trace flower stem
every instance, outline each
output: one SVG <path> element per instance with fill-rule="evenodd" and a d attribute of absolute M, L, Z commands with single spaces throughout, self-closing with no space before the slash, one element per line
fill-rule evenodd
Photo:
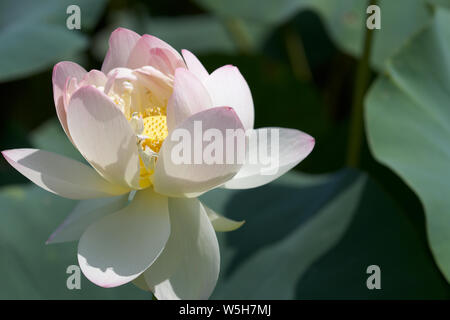
<path fill-rule="evenodd" d="M 358 64 L 352 104 L 351 119 L 348 141 L 347 160 L 347 165 L 351 167 L 359 167 L 361 150 L 363 138 L 363 100 L 367 89 L 370 72 L 370 59 L 373 36 L 373 29 L 366 28 L 364 43 L 363 54 Z M 370 0 L 368 5 L 372 5 L 376 4 L 377 0 Z"/>
<path fill-rule="evenodd" d="M 251 36 L 248 31 L 247 28 L 242 20 L 238 18 L 227 18 L 224 20 L 224 24 L 239 51 L 244 54 L 248 54 L 253 51 L 253 45 Z"/>
<path fill-rule="evenodd" d="M 296 33 L 294 28 L 291 26 L 287 26 L 284 31 L 284 37 L 287 54 L 293 71 L 296 78 L 305 82 L 311 81 L 312 77 L 307 58 L 305 52 L 302 39 L 300 34 Z"/>

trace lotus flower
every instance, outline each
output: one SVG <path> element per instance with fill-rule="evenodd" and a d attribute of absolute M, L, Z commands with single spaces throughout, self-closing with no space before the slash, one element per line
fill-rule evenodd
<path fill-rule="evenodd" d="M 215 231 L 230 231 L 240 226 L 242 222 L 233 221 L 217 214 L 200 202 L 196 197 L 214 188 L 254 188 L 270 182 L 295 166 L 310 153 L 314 145 L 314 139 L 299 130 L 277 128 L 279 151 L 276 170 L 270 174 L 261 173 L 263 164 L 247 162 L 249 157 L 259 152 L 260 145 L 245 145 L 245 161 L 241 163 L 176 163 L 172 156 L 177 143 L 173 136 L 178 129 L 192 134 L 196 123 L 201 123 L 203 130 L 212 129 L 225 135 L 226 130 L 245 130 L 247 137 L 263 129 L 254 130 L 254 107 L 249 87 L 237 68 L 229 65 L 221 67 L 210 74 L 190 51 L 183 50 L 181 55 L 168 44 L 150 34 L 141 36 L 130 30 L 119 28 L 111 34 L 108 51 L 101 69 L 87 72 L 80 66 L 71 62 L 60 62 L 53 69 L 53 90 L 57 116 L 67 136 L 88 163 L 83 163 L 52 153 L 35 149 L 17 149 L 2 151 L 3 156 L 14 168 L 40 187 L 63 197 L 81 200 L 61 226 L 50 236 L 48 243 L 79 240 L 78 259 L 81 270 L 90 281 L 102 287 L 116 287 L 132 281 L 138 285 L 152 291 L 158 299 L 205 299 L 210 296 L 218 279 L 220 256 Z"/>

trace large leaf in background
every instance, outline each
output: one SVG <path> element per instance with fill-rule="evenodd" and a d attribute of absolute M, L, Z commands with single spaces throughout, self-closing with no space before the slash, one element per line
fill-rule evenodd
<path fill-rule="evenodd" d="M 238 21 L 239 25 L 236 26 L 236 21 L 223 21 L 212 15 L 198 15 L 194 16 L 189 16 L 173 18 L 155 18 L 149 19 L 148 27 L 148 31 L 170 43 L 177 49 L 190 48 L 197 53 L 208 52 L 233 53 L 244 48 L 239 48 L 239 45 L 247 46 L 249 47 L 244 49 L 252 50 L 260 46 L 263 42 L 268 34 L 269 30 L 260 24 Z M 250 43 L 241 43 L 232 38 L 233 26 L 241 29 L 245 33 L 244 38 L 240 41 L 247 41 Z"/>
<path fill-rule="evenodd" d="M 214 0 L 196 0 L 200 5 L 222 17 L 240 17 L 246 21 L 257 22 L 268 26 L 281 24 L 289 20 L 300 11 L 307 9 L 315 11 L 322 18 L 327 29 L 334 41 L 340 49 L 349 54 L 359 57 L 362 52 L 362 46 L 367 16 L 366 11 L 368 0 L 268 0 L 264 1 L 256 0 L 230 0 L 226 1 Z M 382 69 L 387 58 L 400 48 L 403 43 L 427 23 L 431 15 L 425 0 L 380 0 L 379 5 L 381 9 L 381 29 L 374 34 L 374 43 L 372 55 L 372 63 L 378 69 Z"/>
<path fill-rule="evenodd" d="M 372 65 L 378 69 L 383 69 L 388 58 L 397 51 L 413 35 L 427 24 L 431 16 L 431 13 L 424 0 L 380 0 L 378 4 L 381 12 L 381 29 L 375 31 L 373 42 L 373 48 L 371 54 Z M 365 12 L 369 2 L 365 0 L 346 0 L 342 1 L 324 0 L 313 0 L 312 5 L 318 13 L 323 19 L 330 34 L 340 49 L 354 56 L 358 57 L 362 54 L 366 20 L 368 16 Z"/>
<path fill-rule="evenodd" d="M 193 0 L 205 9 L 223 17 L 237 17 L 261 22 L 270 25 L 275 25 L 280 24 L 288 20 L 297 14 L 299 10 L 306 9 L 310 7 L 311 0 L 267 0 L 263 1 L 257 0 L 229 0 L 225 1 L 215 0 Z"/>
<path fill-rule="evenodd" d="M 96 286 L 82 276 L 80 290 L 69 290 L 66 286 L 67 278 L 71 275 L 66 273 L 67 266 L 78 265 L 77 256 L 77 243 L 70 243 L 51 245 L 44 245 L 49 235 L 72 209 L 76 202 L 58 197 L 31 184 L 26 186 L 11 186 L 0 189 L 0 271 L 3 276 L 0 288 L 0 299 L 151 299 L 151 295 L 135 288 L 132 284 L 114 289 L 104 289 Z"/>
<path fill-rule="evenodd" d="M 450 8 L 450 2 L 447 0 L 427 0 L 427 2 L 431 4 L 436 6 L 440 6 L 446 8 Z"/>
<path fill-rule="evenodd" d="M 61 60 L 67 59 L 87 46 L 88 42 L 86 37 L 78 30 L 69 30 L 66 26 L 66 21 L 68 17 L 66 10 L 69 5 L 79 5 L 81 13 L 81 30 L 85 31 L 93 28 L 107 1 L 103 0 L 94 1 L 88 0 L 43 0 L 39 1 L 31 0 L 18 1 L 14 0 L 2 0 L 0 4 L 0 82 L 20 78 L 42 70 Z"/>
<path fill-rule="evenodd" d="M 363 174 L 349 170 L 343 170 L 329 176 L 312 176 L 290 173 L 271 184 L 257 189 L 241 191 L 215 190 L 203 196 L 203 200 L 214 209 L 234 219 L 245 219 L 246 223 L 239 230 L 224 234 L 220 238 L 222 262 L 221 278 L 213 297 L 217 299 L 338 299 L 365 298 L 369 299 L 450 298 L 450 288 L 436 267 L 424 240 L 416 232 L 409 219 L 378 186 Z M 368 290 L 366 286 L 366 268 L 374 264 L 381 266 L 381 290 Z"/>
<path fill-rule="evenodd" d="M 148 30 L 147 32 L 159 37 L 172 45 L 178 50 L 190 48 L 196 52 L 221 52 L 226 53 L 235 52 L 236 47 L 225 27 L 217 18 L 211 15 L 201 15 L 197 16 L 188 16 L 173 18 L 168 17 L 164 18 L 157 17 L 149 19 L 147 26 Z"/>
<path fill-rule="evenodd" d="M 389 167 L 402 177 L 405 181 L 417 194 L 424 205 L 427 221 L 427 231 L 432 251 L 440 268 L 450 282 L 450 106 L 450 28 L 450 11 L 438 9 L 432 24 L 413 39 L 389 62 L 387 70 L 388 75 L 379 78 L 372 87 L 366 99 L 366 111 L 365 115 L 369 145 L 376 159 Z"/>

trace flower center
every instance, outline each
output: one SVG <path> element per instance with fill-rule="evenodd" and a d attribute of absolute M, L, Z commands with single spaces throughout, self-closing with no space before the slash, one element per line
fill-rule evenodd
<path fill-rule="evenodd" d="M 123 113 L 128 120 L 136 136 L 136 141 L 140 158 L 140 183 L 142 189 L 151 186 L 151 175 L 153 174 L 158 155 L 163 142 L 168 135 L 168 131 L 166 119 L 166 109 L 167 101 L 154 96 L 153 92 L 142 83 L 131 77 L 124 81 L 117 80 L 113 86 L 113 90 L 109 90 L 108 94 Z"/>
<path fill-rule="evenodd" d="M 140 175 L 141 179 L 140 183 L 142 188 L 148 187 L 151 183 L 150 178 L 153 173 L 157 158 L 159 152 L 163 142 L 168 134 L 165 110 L 158 107 L 151 108 L 147 108 L 142 114 L 135 112 L 130 120 L 130 123 L 136 134 L 138 147 L 140 158 Z"/>

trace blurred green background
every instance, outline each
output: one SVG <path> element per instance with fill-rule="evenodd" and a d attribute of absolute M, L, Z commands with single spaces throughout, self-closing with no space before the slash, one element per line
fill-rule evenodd
<path fill-rule="evenodd" d="M 225 64 L 237 65 L 250 86 L 255 104 L 255 127 L 274 126 L 297 128 L 316 137 L 315 150 L 295 170 L 269 185 L 246 191 L 214 190 L 203 196 L 203 200 L 217 211 L 237 220 L 246 220 L 246 224 L 237 231 L 219 235 L 222 260 L 221 277 L 212 298 L 235 299 L 449 299 L 450 293 L 450 166 L 450 2 L 445 0 L 380 0 L 382 30 L 373 30 L 370 50 L 364 50 L 368 0 L 206 0 L 175 1 L 0 0 L 0 93 L 3 98 L 0 131 L 0 150 L 32 146 L 80 159 L 57 122 L 52 95 L 51 71 L 54 64 L 63 60 L 75 61 L 87 69 L 100 69 L 110 32 L 119 27 L 127 27 L 137 32 L 156 35 L 178 49 L 185 48 L 195 53 L 210 72 Z M 45 246 L 44 242 L 75 205 L 75 201 L 58 198 L 30 184 L 2 158 L 0 164 L 0 271 L 4 276 L 0 288 L 0 298 L 5 299 L 90 299 L 152 299 L 149 295 L 130 284 L 116 289 L 101 289 L 82 278 L 82 290 L 67 290 L 66 267 L 76 263 L 76 243 Z M 81 30 L 67 30 L 66 7 L 75 3 L 81 8 Z M 381 290 L 367 290 L 367 266 L 376 264 L 381 268 Z M 360 75 L 361 70 L 367 71 L 367 87 Z M 360 138 L 361 144 L 351 145 Z"/>

